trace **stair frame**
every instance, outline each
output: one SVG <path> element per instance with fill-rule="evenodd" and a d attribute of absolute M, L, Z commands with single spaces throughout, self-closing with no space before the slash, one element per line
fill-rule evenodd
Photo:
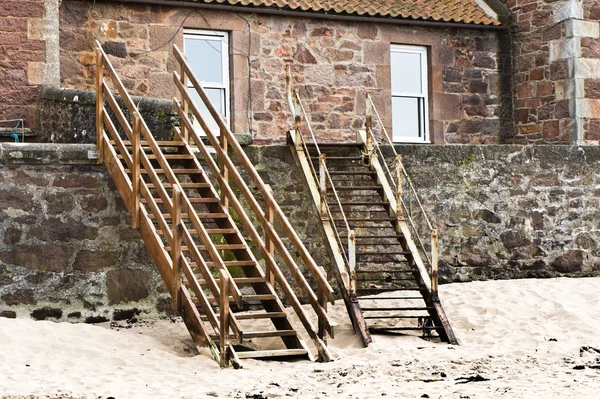
<path fill-rule="evenodd" d="M 438 234 L 427 216 L 410 178 L 402 163 L 402 157 L 398 155 L 369 94 L 366 95 L 366 130 L 357 132 L 357 143 L 361 145 L 363 161 L 375 175 L 377 183 L 381 185 L 384 202 L 388 203 L 388 214 L 396 230 L 402 237 L 400 241 L 402 246 L 411 252 L 407 262 L 417 267 L 417 272 L 413 276 L 420 288 L 419 290 L 429 312 L 441 339 L 456 346 L 458 342 L 438 297 L 438 253 L 439 249 Z M 321 177 L 324 173 L 329 177 L 325 161 L 325 156 L 320 153 L 318 144 L 309 122 L 297 90 L 292 92 L 291 74 L 288 66 L 287 71 L 287 93 L 289 106 L 294 118 L 294 130 L 289 132 L 289 140 L 293 147 L 293 152 L 307 182 L 317 212 L 321 214 L 322 228 L 331 260 L 335 267 L 336 275 L 340 288 L 344 287 L 347 294 L 343 296 L 356 333 L 359 332 L 366 347 L 372 340 L 363 314 L 356 298 L 357 275 L 355 267 L 356 263 L 355 240 L 353 232 L 348 226 L 349 245 L 346 254 L 333 221 L 327 217 L 324 208 L 328 208 L 326 193 L 326 181 Z M 430 230 L 431 248 L 431 259 L 428 255 L 411 215 L 410 208 L 404 200 L 403 185 L 404 181 L 408 185 L 410 193 L 416 200 Z M 394 172 L 390 171 L 383 153 L 373 132 L 373 114 L 374 112 L 382 130 L 395 156 Z M 317 148 L 320 158 L 318 174 L 310 162 L 307 141 L 302 131 L 301 122 L 303 118 L 313 142 L 309 144 Z M 341 204 L 336 196 L 340 210 L 347 225 L 347 221 Z M 418 246 L 413 237 L 417 238 Z M 427 259 L 427 265 L 422 259 Z"/>
<path fill-rule="evenodd" d="M 138 228 L 149 252 L 157 266 L 169 293 L 173 299 L 173 309 L 179 312 L 196 345 L 208 348 L 216 361 L 223 367 L 241 367 L 239 359 L 229 338 L 230 330 L 240 343 L 244 337 L 234 313 L 230 310 L 230 298 L 241 308 L 243 296 L 220 256 L 216 247 L 182 187 L 167 160 L 103 50 L 97 41 L 96 103 L 98 163 L 105 164 L 133 220 L 133 227 Z M 193 154 L 190 144 L 195 144 L 219 183 L 220 194 L 209 184 L 203 190 L 209 190 L 234 226 L 228 209 L 233 208 L 266 262 L 266 276 L 261 271 L 251 251 L 246 248 L 249 258 L 263 277 L 269 290 L 274 293 L 274 283 L 279 284 L 316 348 L 319 361 L 331 361 L 333 357 L 326 346 L 326 334 L 333 336 L 333 325 L 327 314 L 327 301 L 334 303 L 333 290 L 327 281 L 326 274 L 313 260 L 273 197 L 270 188 L 264 183 L 222 119 L 210 102 L 202 87 L 193 75 L 184 55 L 174 46 L 181 73 L 174 72 L 174 79 L 181 92 L 182 102 L 175 98 L 174 105 L 182 118 L 183 128 L 176 129 L 174 145 L 183 146 L 188 154 Z M 318 330 L 314 328 L 307 315 L 275 260 L 276 253 L 283 259 L 317 315 Z M 210 131 L 188 93 L 185 84 L 187 78 L 192 82 L 209 111 L 218 122 L 221 133 L 219 139 Z M 319 289 L 314 293 L 274 227 L 276 221 L 312 273 Z M 265 205 L 263 210 L 240 175 L 228 153 L 229 148 L 237 156 L 237 160 L 261 194 Z M 242 193 L 264 231 L 264 240 L 251 221 L 229 184 L 230 178 Z M 219 166 L 214 160 L 188 116 L 188 112 L 192 112 L 203 128 L 217 152 Z M 209 298 L 204 292 L 192 270 L 190 262 L 183 254 L 183 248 L 190 252 L 196 267 L 200 270 L 213 296 Z M 192 290 L 210 325 L 216 332 L 218 343 L 214 340 L 186 287 Z M 290 356 L 297 356 L 302 350 L 314 361 L 313 356 L 296 332 L 297 349 L 288 349 Z M 208 251 L 212 265 L 217 266 L 219 273 L 218 285 L 199 251 Z M 130 124 L 111 91 L 109 83 L 116 89 L 131 116 Z M 195 156 L 187 159 L 197 167 L 200 181 L 210 181 Z M 151 161 L 157 162 L 168 183 L 161 182 Z M 192 230 L 204 245 L 199 249 L 192 238 Z M 219 315 L 214 311 L 209 300 L 218 301 Z M 266 356 L 278 356 L 277 351 L 257 351 Z M 141 150 L 142 135 L 151 153 Z M 243 237 L 237 232 L 235 239 L 247 247 Z M 286 313 L 285 324 L 296 331 Z M 182 223 L 182 215 L 187 218 L 193 229 Z M 115 115 L 117 126 L 108 115 L 109 109 Z M 155 200 L 149 186 L 158 193 L 159 201 Z M 129 143 L 124 142 L 118 130 L 124 133 Z M 277 306 L 283 309 L 283 303 L 276 297 Z M 158 203 L 167 210 L 166 216 L 159 208 Z M 151 184 L 141 178 L 142 174 L 147 175 Z M 152 224 L 151 217 L 158 223 L 159 230 Z M 172 195 L 167 194 L 165 185 L 172 189 Z M 173 227 L 169 228 L 166 218 L 170 220 Z M 243 358 L 253 356 L 245 352 Z M 165 245 L 161 236 L 171 245 Z M 132 155 L 126 148 L 131 145 Z"/>

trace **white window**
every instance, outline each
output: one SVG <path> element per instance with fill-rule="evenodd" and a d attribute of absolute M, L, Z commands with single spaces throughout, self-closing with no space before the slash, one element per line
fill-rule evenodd
<path fill-rule="evenodd" d="M 229 68 L 228 37 L 227 32 L 196 30 L 184 30 L 184 50 L 193 73 L 200 82 L 216 110 L 222 114 L 228 124 L 230 117 L 229 107 L 230 101 Z M 201 101 L 196 91 L 188 81 L 188 88 L 191 96 L 211 130 L 218 135 L 219 131 L 217 124 Z"/>
<path fill-rule="evenodd" d="M 394 142 L 429 142 L 428 121 L 428 99 L 427 68 L 427 48 L 419 46 L 391 45 L 391 52 L 392 129 Z"/>

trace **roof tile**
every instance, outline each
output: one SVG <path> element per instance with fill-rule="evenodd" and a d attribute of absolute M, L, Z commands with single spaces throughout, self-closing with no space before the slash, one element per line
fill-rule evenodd
<path fill-rule="evenodd" d="M 278 8 L 280 9 L 338 13 L 354 15 L 367 15 L 377 17 L 384 17 L 412 19 L 488 25 L 501 25 L 498 20 L 488 15 L 480 5 L 474 0 L 298 0 L 193 0 L 198 2 L 211 3 L 226 3 L 232 5 Z"/>

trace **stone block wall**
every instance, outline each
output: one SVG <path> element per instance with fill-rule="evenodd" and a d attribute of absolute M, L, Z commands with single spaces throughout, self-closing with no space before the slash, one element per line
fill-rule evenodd
<path fill-rule="evenodd" d="M 130 227 L 131 220 L 105 168 L 90 163 L 87 152 L 96 148 L 92 145 L 0 144 L 0 315 L 92 322 L 133 317 L 138 311 L 142 317 L 163 314 L 170 309 L 170 299 L 138 233 Z M 480 145 L 430 146 L 407 145 L 397 147 L 440 236 L 440 280 L 444 282 L 496 279 L 571 276 L 600 276 L 600 191 L 600 148 L 595 146 L 507 145 Z M 251 146 L 244 148 L 266 183 L 274 189 L 275 197 L 318 264 L 329 267 L 318 225 L 319 221 L 304 183 L 287 146 Z"/>
<path fill-rule="evenodd" d="M 513 14 L 514 40 L 515 119 L 517 135 L 512 142 L 519 143 L 580 143 L 597 144 L 600 139 L 600 83 L 600 6 L 596 0 L 502 0 Z"/>
<path fill-rule="evenodd" d="M 46 82 L 46 39 L 45 24 L 46 10 L 44 0 L 12 0 L 0 2 L 0 121 L 5 120 L 24 119 L 27 126 L 35 125 L 36 121 L 34 104 L 39 93 L 39 85 Z M 17 122 L 11 121 L 4 123 L 0 123 L 0 127 L 14 127 Z"/>
<path fill-rule="evenodd" d="M 231 88 L 231 120 L 234 133 L 252 133 L 256 144 L 282 143 L 292 123 L 285 96 L 285 64 L 292 64 L 295 83 L 300 90 L 312 123 L 319 136 L 326 140 L 340 140 L 355 136 L 355 130 L 364 127 L 365 95 L 370 91 L 387 127 L 391 129 L 390 62 L 390 43 L 423 45 L 429 48 L 430 118 L 431 137 L 435 143 L 497 143 L 513 136 L 510 63 L 510 42 L 507 33 L 483 30 L 430 28 L 327 21 L 314 19 L 275 17 L 199 9 L 106 2 L 92 4 L 88 1 L 63 0 L 61 7 L 61 84 L 66 87 L 88 89 L 92 88 L 95 61 L 93 46 L 95 37 L 101 41 L 128 89 L 135 95 L 170 98 L 175 94 L 171 73 L 176 67 L 170 44 L 183 45 L 183 28 L 224 30 L 230 32 Z"/>
<path fill-rule="evenodd" d="M 137 231 L 131 229 L 131 220 L 104 166 L 94 165 L 95 161 L 87 159 L 88 152 L 96 146 L 64 145 L 15 145 L 1 144 L 0 154 L 0 315 L 88 322 L 128 319 L 143 311 L 145 315 L 162 314 L 170 308 L 170 299 Z"/>

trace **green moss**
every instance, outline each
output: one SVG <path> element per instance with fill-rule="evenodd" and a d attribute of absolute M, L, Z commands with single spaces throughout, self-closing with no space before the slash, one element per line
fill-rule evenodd
<path fill-rule="evenodd" d="M 155 112 L 155 114 L 156 118 L 161 119 L 165 118 L 167 115 L 164 109 L 160 108 L 157 108 Z"/>
<path fill-rule="evenodd" d="M 458 164 L 461 165 L 467 165 L 476 161 L 477 159 L 475 154 L 474 153 L 470 153 L 469 155 L 458 160 Z"/>

